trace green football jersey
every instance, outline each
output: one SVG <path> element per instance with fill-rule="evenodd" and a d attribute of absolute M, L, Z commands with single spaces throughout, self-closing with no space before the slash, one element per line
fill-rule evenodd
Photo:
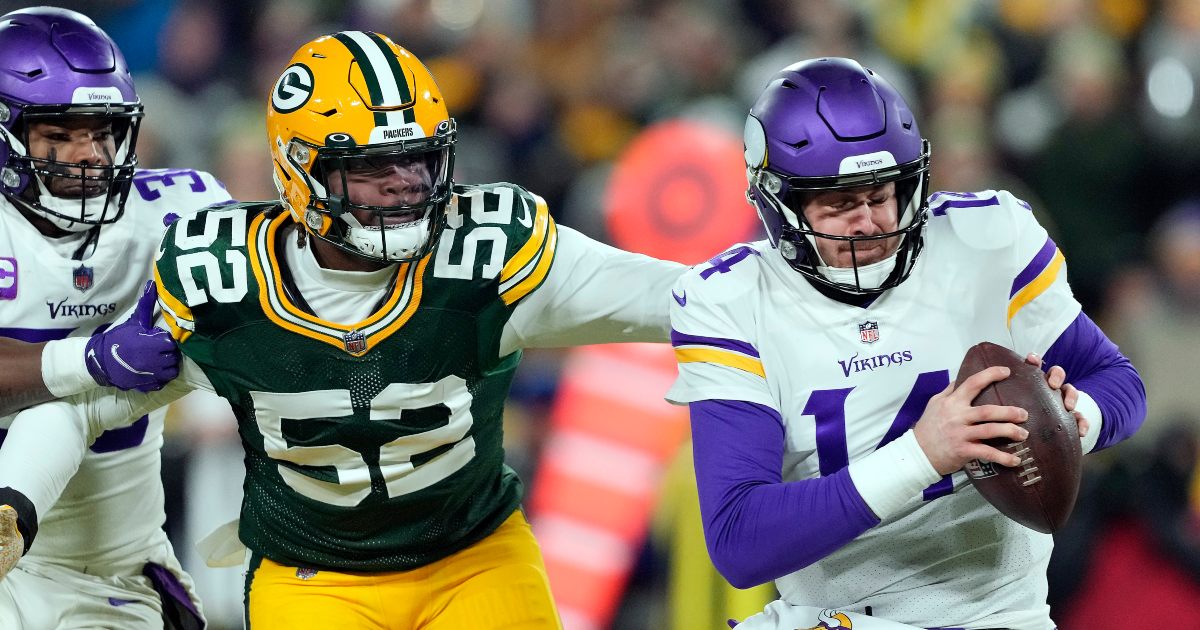
<path fill-rule="evenodd" d="M 502 411 L 520 353 L 498 358 L 501 333 L 516 304 L 543 283 L 554 259 L 558 232 L 543 200 L 516 186 L 499 184 L 456 188 L 446 227 L 435 250 L 419 261 L 400 264 L 388 293 L 367 319 L 351 325 L 323 320 L 310 312 L 292 284 L 283 252 L 290 214 L 276 204 L 240 204 L 206 211 L 177 221 L 165 234 L 156 270 L 164 316 L 183 353 L 200 366 L 218 394 L 231 403 L 245 450 L 247 472 L 239 535 L 249 548 L 283 564 L 357 571 L 405 570 L 425 565 L 472 545 L 496 529 L 520 504 L 522 484 L 503 461 Z"/>

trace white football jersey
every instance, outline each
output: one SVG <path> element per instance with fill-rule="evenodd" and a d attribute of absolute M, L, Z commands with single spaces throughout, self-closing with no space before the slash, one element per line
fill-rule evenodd
<path fill-rule="evenodd" d="M 136 172 L 122 218 L 101 228 L 95 250 L 85 260 L 72 257 L 82 241 L 78 236 L 57 242 L 42 235 L 6 200 L 0 199 L 0 336 L 32 342 L 91 335 L 131 310 L 148 279 L 166 223 L 204 207 L 231 199 L 223 185 L 208 173 L 185 169 L 149 169 Z M 164 412 L 160 410 L 126 428 L 104 433 L 93 445 L 58 502 L 45 514 L 39 514 L 38 539 L 23 562 L 44 562 L 100 574 L 141 573 L 142 566 L 166 540 L 162 527 L 165 519 L 159 461 Z M 0 419 L 1 437 L 13 420 L 10 416 Z"/>
<path fill-rule="evenodd" d="M 902 434 L 920 418 L 928 399 L 952 382 L 968 347 L 987 340 L 1017 351 L 1042 355 L 1081 311 L 1068 286 L 1063 256 L 1023 202 L 1001 190 L 973 194 L 939 193 L 932 196 L 924 248 L 910 277 L 863 308 L 843 304 L 822 296 L 765 241 L 736 246 L 686 275 L 675 288 L 672 327 L 686 343 L 675 342 L 680 374 L 667 397 L 680 405 L 705 399 L 750 401 L 779 411 L 785 430 L 783 477 L 785 482 L 830 475 Z M 1052 629 L 1046 600 L 1046 569 L 1053 540 L 1000 515 L 958 471 L 909 498 L 902 509 L 820 561 L 776 580 L 783 599 L 792 604 L 863 611 L 869 606 L 880 617 L 922 627 Z"/>

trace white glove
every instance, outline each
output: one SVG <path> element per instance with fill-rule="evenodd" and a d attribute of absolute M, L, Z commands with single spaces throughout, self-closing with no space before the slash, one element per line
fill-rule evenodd
<path fill-rule="evenodd" d="M 0 581 L 16 566 L 24 552 L 24 543 L 23 538 L 17 527 L 17 511 L 9 505 L 0 505 Z"/>
<path fill-rule="evenodd" d="M 850 630 L 922 630 L 919 628 L 859 613 L 804 606 L 792 605 L 782 600 L 775 600 L 766 606 L 763 612 L 753 615 L 735 626 L 736 630 Z"/>

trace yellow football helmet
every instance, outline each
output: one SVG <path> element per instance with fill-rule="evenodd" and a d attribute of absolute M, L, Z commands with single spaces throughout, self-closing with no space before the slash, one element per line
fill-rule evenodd
<path fill-rule="evenodd" d="M 451 192 L 456 125 L 431 74 L 415 56 L 386 37 L 372 32 L 346 31 L 318 38 L 302 46 L 293 56 L 268 98 L 266 126 L 274 164 L 273 176 L 283 202 L 296 220 L 312 235 L 356 255 L 377 261 L 400 262 L 422 258 L 433 248 L 443 228 Z M 392 169 L 417 174 L 417 183 L 411 185 L 403 203 L 380 204 L 378 198 L 358 195 L 351 183 Z"/>

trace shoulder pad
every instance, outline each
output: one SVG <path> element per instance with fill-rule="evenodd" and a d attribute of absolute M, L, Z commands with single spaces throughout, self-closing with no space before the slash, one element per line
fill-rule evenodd
<path fill-rule="evenodd" d="M 189 169 L 140 169 L 134 173 L 128 203 L 155 208 L 150 213 L 162 218 L 164 224 L 169 224 L 173 217 L 189 214 L 207 206 L 226 203 L 232 201 L 224 185 L 210 173 Z"/>
<path fill-rule="evenodd" d="M 499 283 L 499 293 L 506 304 L 513 304 L 539 286 L 548 274 L 557 246 L 557 228 L 545 200 L 521 187 L 505 183 L 456 187 L 447 218 L 447 228 L 438 245 L 434 263 L 434 273 L 436 277 L 468 279 L 476 278 Z"/>
<path fill-rule="evenodd" d="M 937 192 L 930 196 L 930 226 L 947 222 L 957 238 L 973 249 L 990 250 L 1006 248 L 1014 243 L 1018 233 L 1020 223 L 1032 217 L 1030 206 L 1007 191 L 988 190 L 974 193 Z"/>
<path fill-rule="evenodd" d="M 682 276 L 677 283 L 676 300 L 679 300 L 680 291 L 687 291 L 689 296 L 694 293 L 704 296 L 705 301 L 735 301 L 745 294 L 754 290 L 757 285 L 757 278 L 762 272 L 763 256 L 778 255 L 766 240 L 752 243 L 741 243 L 733 246 L 705 262 L 696 265 Z"/>
<path fill-rule="evenodd" d="M 251 284 L 247 245 L 252 220 L 262 215 L 273 216 L 284 210 L 276 201 L 234 204 L 212 208 L 182 217 L 166 229 L 155 265 L 154 273 L 164 317 L 174 338 L 181 343 L 189 338 L 199 324 L 198 315 L 221 304 L 237 303 L 246 296 Z"/>
<path fill-rule="evenodd" d="M 231 247 L 240 248 L 245 246 L 249 223 L 260 214 L 274 215 L 285 210 L 276 202 L 243 202 L 209 207 L 195 213 L 176 218 L 170 223 L 160 248 L 162 252 L 176 251 L 181 253 L 197 249 L 221 250 Z"/>
<path fill-rule="evenodd" d="M 471 225 L 498 225 L 507 226 L 514 225 L 532 228 L 537 203 L 542 199 L 516 184 L 503 183 L 456 186 L 448 215 L 448 228 L 455 229 Z"/>

